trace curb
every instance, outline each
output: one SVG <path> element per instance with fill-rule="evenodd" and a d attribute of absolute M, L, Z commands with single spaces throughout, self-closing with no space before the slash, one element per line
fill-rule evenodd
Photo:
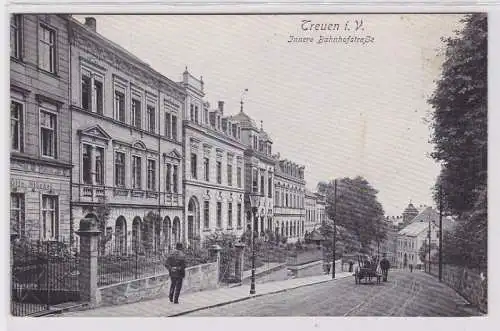
<path fill-rule="evenodd" d="M 58 308 L 59 307 L 54 307 L 50 310 L 37 313 L 29 315 L 31 317 L 43 317 L 53 315 L 61 314 L 65 312 L 73 311 L 84 310 L 89 307 L 88 303 L 80 303 L 72 305 L 66 307 Z"/>
<path fill-rule="evenodd" d="M 195 312 L 213 308 L 224 306 L 230 304 L 248 300 L 259 297 L 265 296 L 267 295 L 280 293 L 299 288 L 315 285 L 332 281 L 336 280 L 351 277 L 349 276 L 340 278 L 324 280 L 313 283 L 306 284 L 300 285 L 293 287 L 277 290 L 265 293 L 248 296 L 241 298 L 235 299 L 228 301 L 207 306 L 198 308 L 192 309 L 178 313 L 165 316 L 167 317 L 176 317 L 188 314 Z"/>

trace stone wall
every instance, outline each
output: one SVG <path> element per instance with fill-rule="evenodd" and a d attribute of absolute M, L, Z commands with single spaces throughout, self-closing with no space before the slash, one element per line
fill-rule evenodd
<path fill-rule="evenodd" d="M 262 272 L 256 273 L 255 277 L 257 284 L 269 282 L 274 281 L 279 281 L 288 279 L 288 270 L 286 264 L 280 264 L 273 268 L 271 268 Z M 250 284 L 251 280 L 251 276 L 247 276 L 242 279 L 242 284 Z"/>
<path fill-rule="evenodd" d="M 102 287 L 97 289 L 96 306 L 102 306 L 117 305 L 135 302 L 146 299 L 160 297 L 168 294 L 170 286 L 170 278 L 168 272 L 158 275 L 124 282 Z M 186 269 L 186 276 L 184 280 L 181 295 L 184 293 L 218 288 L 218 263 L 214 262 L 195 266 Z"/>
<path fill-rule="evenodd" d="M 324 263 L 323 260 L 313 262 L 298 266 L 289 266 L 288 268 L 294 276 L 294 278 L 300 278 L 305 277 L 322 275 L 326 273 L 327 264 Z M 336 273 L 342 272 L 342 264 L 340 259 L 335 262 L 335 269 Z M 329 263 L 331 269 L 332 262 Z"/>
<path fill-rule="evenodd" d="M 483 280 L 480 274 L 464 267 L 449 265 L 443 265 L 443 272 L 442 276 L 445 283 L 455 290 L 473 305 L 479 308 L 482 312 L 487 313 L 487 280 L 485 274 Z M 438 276 L 439 267 L 437 264 L 431 266 L 431 274 Z"/>

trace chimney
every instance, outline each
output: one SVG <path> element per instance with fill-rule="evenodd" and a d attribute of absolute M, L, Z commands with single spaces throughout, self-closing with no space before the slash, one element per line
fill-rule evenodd
<path fill-rule="evenodd" d="M 86 26 L 94 32 L 96 32 L 96 19 L 93 17 L 86 17 L 85 20 L 85 26 Z"/>
<path fill-rule="evenodd" d="M 224 110 L 224 101 L 218 101 L 218 109 L 219 109 L 222 114 Z"/>

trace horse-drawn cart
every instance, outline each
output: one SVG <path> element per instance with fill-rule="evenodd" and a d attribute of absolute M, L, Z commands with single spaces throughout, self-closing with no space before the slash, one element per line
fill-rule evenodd
<path fill-rule="evenodd" d="M 356 267 L 354 275 L 356 284 L 361 284 L 364 279 L 364 284 L 368 283 L 372 283 L 372 279 L 376 279 L 377 284 L 380 284 L 382 275 L 378 270 L 379 260 L 378 262 L 378 257 L 371 260 L 366 257 L 367 256 L 358 255 L 358 266 Z"/>

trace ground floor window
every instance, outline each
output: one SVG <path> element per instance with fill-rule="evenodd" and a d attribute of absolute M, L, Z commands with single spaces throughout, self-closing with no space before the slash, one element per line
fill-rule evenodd
<path fill-rule="evenodd" d="M 11 193 L 10 215 L 11 233 L 15 233 L 20 237 L 24 237 L 25 233 L 25 211 L 24 213 L 25 199 L 24 194 L 20 193 Z"/>
<path fill-rule="evenodd" d="M 42 239 L 57 239 L 58 237 L 59 226 L 58 221 L 58 197 L 51 195 L 42 195 L 42 211 L 41 209 L 42 217 Z"/>

